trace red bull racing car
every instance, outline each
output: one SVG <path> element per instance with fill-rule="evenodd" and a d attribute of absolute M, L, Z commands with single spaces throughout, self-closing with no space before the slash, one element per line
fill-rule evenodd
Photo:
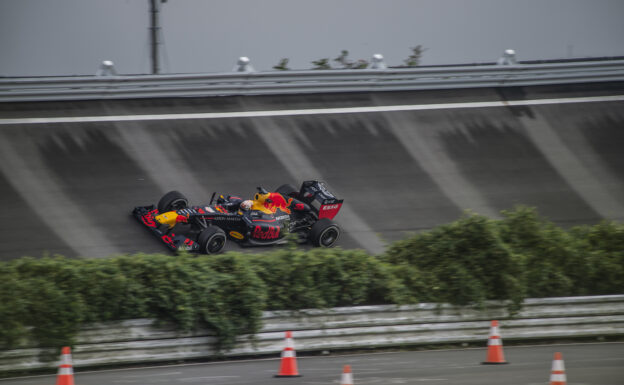
<path fill-rule="evenodd" d="M 171 191 L 164 195 L 156 205 L 134 207 L 132 212 L 133 216 L 159 238 L 173 251 L 181 250 L 210 254 L 221 252 L 228 239 L 244 246 L 256 246 L 280 244 L 287 242 L 287 235 L 292 234 L 299 243 L 308 243 L 320 247 L 332 247 L 340 235 L 340 227 L 332 221 L 341 208 L 343 200 L 335 197 L 321 181 L 305 181 L 299 190 L 288 184 L 280 186 L 275 192 L 270 192 L 259 186 L 253 200 L 244 200 L 238 197 L 221 195 L 215 200 L 215 192 L 207 205 L 190 206 L 186 197 L 178 191 Z"/>

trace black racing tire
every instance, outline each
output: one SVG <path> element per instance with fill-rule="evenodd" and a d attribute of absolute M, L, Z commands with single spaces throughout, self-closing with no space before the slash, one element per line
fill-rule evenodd
<path fill-rule="evenodd" d="M 284 184 L 277 188 L 276 191 L 277 192 L 284 196 L 292 197 L 296 197 L 298 195 L 299 191 L 293 186 L 289 184 Z"/>
<path fill-rule="evenodd" d="M 221 228 L 214 226 L 209 226 L 200 233 L 198 238 L 198 242 L 200 247 L 199 251 L 204 254 L 215 254 L 220 252 L 224 247 L 226 243 L 227 238 L 225 232 Z"/>
<path fill-rule="evenodd" d="M 322 218 L 313 225 L 310 231 L 309 235 L 309 239 L 313 246 L 318 247 L 332 247 L 340 236 L 340 227 L 331 220 L 327 218 Z"/>
<path fill-rule="evenodd" d="M 159 213 L 161 213 L 183 209 L 188 207 L 188 199 L 181 193 L 177 191 L 170 191 L 163 196 L 159 201 L 157 206 Z"/>

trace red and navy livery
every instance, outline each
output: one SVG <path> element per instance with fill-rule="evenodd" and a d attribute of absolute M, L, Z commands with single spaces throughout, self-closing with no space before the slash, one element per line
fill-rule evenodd
<path fill-rule="evenodd" d="M 135 207 L 131 214 L 161 240 L 171 251 L 182 250 L 209 254 L 216 253 L 222 250 L 228 239 L 244 246 L 256 246 L 280 244 L 287 242 L 287 235 L 292 234 L 298 243 L 308 243 L 320 247 L 332 247 L 338 239 L 341 230 L 333 220 L 343 204 L 343 200 L 335 197 L 321 181 L 305 181 L 299 190 L 288 184 L 280 186 L 275 192 L 268 192 L 260 186 L 252 201 L 252 207 L 248 210 L 241 210 L 242 199 L 238 197 L 221 195 L 214 201 L 214 193 L 208 205 L 190 206 L 185 196 L 177 191 L 172 191 L 164 195 L 156 205 Z"/>

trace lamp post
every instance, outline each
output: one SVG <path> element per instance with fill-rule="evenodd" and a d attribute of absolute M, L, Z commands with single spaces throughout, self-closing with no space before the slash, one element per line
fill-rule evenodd
<path fill-rule="evenodd" d="M 150 29 L 151 51 L 151 69 L 152 74 L 159 74 L 160 72 L 159 54 L 160 36 L 160 11 L 161 3 L 165 3 L 167 0 L 150 0 Z"/>

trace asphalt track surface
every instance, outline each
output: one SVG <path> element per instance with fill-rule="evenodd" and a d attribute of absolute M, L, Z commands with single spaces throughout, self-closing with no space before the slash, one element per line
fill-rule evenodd
<path fill-rule="evenodd" d="M 486 356 L 486 349 L 475 349 L 399 352 L 352 355 L 336 355 L 309 357 L 298 357 L 297 362 L 301 377 L 291 378 L 272 378 L 279 370 L 279 358 L 273 359 L 237 361 L 106 370 L 97 372 L 78 372 L 74 375 L 76 384 L 87 385 L 135 384 L 140 385 L 175 384 L 231 385 L 246 384 L 262 385 L 277 384 L 302 385 L 340 384 L 343 365 L 352 365 L 354 384 L 360 385 L 393 384 L 404 384 L 525 385 L 548 384 L 554 352 L 562 352 L 568 385 L 621 385 L 624 381 L 624 343 L 603 343 L 599 344 L 582 344 L 504 347 L 505 359 L 510 363 L 506 365 L 480 365 Z M 54 375 L 0 380 L 1 385 L 30 385 L 53 384 L 55 380 Z"/>
<path fill-rule="evenodd" d="M 323 179 L 346 204 L 335 219 L 345 231 L 337 244 L 344 248 L 363 248 L 374 254 L 382 252 L 388 243 L 413 233 L 458 219 L 466 209 L 495 218 L 519 204 L 537 207 L 542 215 L 563 226 L 598 223 L 602 218 L 624 221 L 624 83 L 605 84 L 407 92 L 205 98 L 0 104 L 0 259 L 60 253 L 69 256 L 103 257 L 117 253 L 167 252 L 163 245 L 128 215 L 134 206 L 155 203 L 167 191 L 176 189 L 185 193 L 194 204 L 206 203 L 213 191 L 249 197 L 258 185 L 272 190 L 285 183 L 296 185 L 307 179 Z M 241 250 L 235 245 L 229 244 L 227 250 Z"/>

